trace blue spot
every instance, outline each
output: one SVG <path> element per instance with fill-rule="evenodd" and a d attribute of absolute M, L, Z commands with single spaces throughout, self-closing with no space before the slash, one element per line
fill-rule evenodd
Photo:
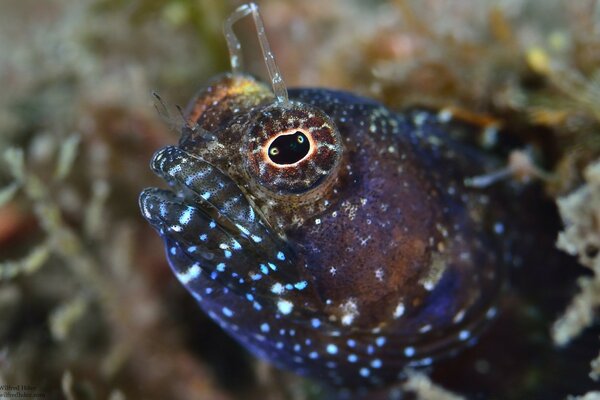
<path fill-rule="evenodd" d="M 270 272 L 269 271 L 265 264 L 260 264 L 260 268 L 262 273 L 265 275 L 266 275 Z"/>
<path fill-rule="evenodd" d="M 247 292 L 246 297 L 248 301 L 252 301 L 254 300 L 254 296 L 252 294 L 248 293 Z"/>
<path fill-rule="evenodd" d="M 313 359 L 317 359 L 318 357 L 318 353 L 313 351 L 314 352 L 309 353 L 309 358 Z"/>
<path fill-rule="evenodd" d="M 415 352 L 415 349 L 412 347 L 407 347 L 404 349 L 404 353 L 407 357 L 411 357 L 414 356 Z"/>
<path fill-rule="evenodd" d="M 370 344 L 367 348 L 367 353 L 371 355 L 372 354 L 374 353 L 374 347 L 371 345 Z"/>
<path fill-rule="evenodd" d="M 224 263 L 218 263 L 216 267 L 217 271 L 222 272 L 224 271 L 226 266 L 225 265 Z"/>
<path fill-rule="evenodd" d="M 232 317 L 234 314 L 229 308 L 225 307 L 223 307 L 222 310 L 223 314 L 228 317 Z"/>
<path fill-rule="evenodd" d="M 361 376 L 366 378 L 367 377 L 370 375 L 370 372 L 368 368 L 361 368 L 359 372 Z"/>
<path fill-rule="evenodd" d="M 274 271 L 278 270 L 277 269 L 277 266 L 276 265 L 272 263 L 268 263 L 268 266 Z"/>
<path fill-rule="evenodd" d="M 376 345 L 380 347 L 384 345 L 386 341 L 385 337 L 378 337 L 375 342 L 376 342 Z"/>
<path fill-rule="evenodd" d="M 283 252 L 280 251 L 277 253 L 277 257 L 278 259 L 283 261 L 284 259 L 285 261 L 285 256 Z"/>
<path fill-rule="evenodd" d="M 205 234 L 201 234 L 199 237 L 201 241 L 206 241 L 207 239 L 207 235 Z"/>
<path fill-rule="evenodd" d="M 261 279 L 262 277 L 262 275 L 260 274 L 251 274 L 250 276 L 252 280 L 256 281 Z"/>
<path fill-rule="evenodd" d="M 299 282 L 294 285 L 297 288 L 295 289 L 301 290 L 305 289 L 307 286 L 307 281 L 302 281 L 300 282 Z"/>
<path fill-rule="evenodd" d="M 288 284 L 285 285 L 285 288 L 288 290 L 292 290 L 294 286 L 293 285 L 288 283 Z"/>
<path fill-rule="evenodd" d="M 175 255 L 177 250 L 176 247 L 175 248 L 174 246 L 170 248 L 170 253 L 173 255 Z"/>
<path fill-rule="evenodd" d="M 356 345 L 356 341 L 352 339 L 348 339 L 347 343 L 349 347 L 350 347 L 354 348 Z"/>
<path fill-rule="evenodd" d="M 380 359 L 374 359 L 373 361 L 372 359 L 371 366 L 374 368 L 380 368 L 382 365 L 382 363 Z"/>
<path fill-rule="evenodd" d="M 270 329 L 269 325 L 267 323 L 263 323 L 262 325 L 261 323 L 260 330 L 264 333 L 268 333 Z"/>
<path fill-rule="evenodd" d="M 281 350 L 282 348 L 283 350 L 284 344 L 281 342 L 277 342 L 276 344 L 276 348 Z"/>
<path fill-rule="evenodd" d="M 334 344 L 328 344 L 327 347 L 327 352 L 330 354 L 336 354 L 338 351 L 338 349 L 336 345 Z"/>
<path fill-rule="evenodd" d="M 212 229 L 216 227 L 216 223 L 213 221 L 212 220 L 209 224 L 209 227 Z"/>
<path fill-rule="evenodd" d="M 355 354 L 350 354 L 348 357 L 348 361 L 352 363 L 353 363 L 357 362 L 358 358 Z"/>
<path fill-rule="evenodd" d="M 213 289 L 209 287 L 208 286 L 205 290 L 205 293 L 208 294 L 212 293 Z"/>
<path fill-rule="evenodd" d="M 230 250 L 226 250 L 225 249 L 224 254 L 226 258 L 231 258 L 231 257 L 232 254 Z"/>
<path fill-rule="evenodd" d="M 253 304 L 253 308 L 258 311 L 262 310 L 262 306 L 257 302 L 255 301 Z"/>
<path fill-rule="evenodd" d="M 191 246 L 187 248 L 187 251 L 191 253 L 196 251 L 197 247 L 195 246 Z"/>
<path fill-rule="evenodd" d="M 208 192 L 204 192 L 201 196 L 204 200 L 208 200 L 211 196 L 211 193 L 207 191 Z"/>
<path fill-rule="evenodd" d="M 319 320 L 315 318 L 311 320 L 311 324 L 314 328 L 318 328 L 321 324 L 320 320 Z"/>

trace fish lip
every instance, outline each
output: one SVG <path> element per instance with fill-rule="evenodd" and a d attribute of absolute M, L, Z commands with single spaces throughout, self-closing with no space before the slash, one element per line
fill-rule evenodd
<path fill-rule="evenodd" d="M 235 209 L 227 206 L 228 201 L 235 197 L 241 198 L 254 213 L 254 207 L 248 202 L 240 186 L 228 174 L 198 155 L 189 152 L 178 146 L 167 146 L 160 149 L 153 155 L 150 166 L 153 171 L 168 184 L 169 189 L 149 188 L 142 191 L 139 202 L 143 214 L 150 222 L 149 211 L 156 210 L 156 207 L 148 208 L 152 200 L 157 207 L 161 207 L 161 202 L 168 202 L 195 208 L 207 215 L 220 227 L 232 233 L 237 233 L 236 222 L 240 218 Z M 224 193 L 218 193 L 222 188 L 226 188 Z M 212 190 L 215 195 L 206 196 Z"/>

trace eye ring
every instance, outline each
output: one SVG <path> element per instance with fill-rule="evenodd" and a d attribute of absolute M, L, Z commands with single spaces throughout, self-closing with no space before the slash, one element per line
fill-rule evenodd
<path fill-rule="evenodd" d="M 263 146 L 263 158 L 265 162 L 277 168 L 288 168 L 295 167 L 309 157 L 315 152 L 316 145 L 311 134 L 303 129 L 299 128 L 278 133 L 267 141 Z"/>
<path fill-rule="evenodd" d="M 243 152 L 247 155 L 245 162 L 245 170 L 255 189 L 283 196 L 313 193 L 319 193 L 329 187 L 335 181 L 341 160 L 343 146 L 340 134 L 333 120 L 321 110 L 313 106 L 293 101 L 287 105 L 276 103 L 257 110 L 246 133 Z"/>

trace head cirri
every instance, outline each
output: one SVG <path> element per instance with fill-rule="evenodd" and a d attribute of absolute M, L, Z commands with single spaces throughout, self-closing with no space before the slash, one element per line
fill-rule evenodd
<path fill-rule="evenodd" d="M 396 380 L 405 366 L 423 366 L 472 342 L 493 311 L 503 274 L 500 251 L 494 248 L 487 197 L 463 185 L 464 178 L 481 173 L 494 166 L 474 152 L 465 153 L 445 135 L 449 116 L 418 110 L 397 115 L 375 102 L 347 93 L 321 89 L 286 89 L 269 49 L 255 4 L 241 6 L 227 22 L 225 30 L 231 54 L 233 72 L 213 79 L 187 106 L 180 144 L 159 149 L 150 167 L 170 185 L 170 190 L 146 188 L 139 199 L 143 215 L 164 239 L 167 256 L 174 273 L 209 316 L 253 353 L 279 366 L 342 387 L 373 386 Z M 270 87 L 241 72 L 239 44 L 230 26 L 246 14 L 254 17 L 271 81 Z"/>

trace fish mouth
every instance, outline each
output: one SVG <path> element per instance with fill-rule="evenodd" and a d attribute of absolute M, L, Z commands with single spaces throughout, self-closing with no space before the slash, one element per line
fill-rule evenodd
<path fill-rule="evenodd" d="M 264 228 L 253 208 L 240 188 L 229 176 L 208 162 L 175 146 L 166 146 L 155 153 L 150 164 L 152 171 L 168 183 L 170 190 L 155 188 L 147 188 L 141 193 L 139 201 L 143 216 L 162 234 L 170 227 L 182 231 L 189 222 L 189 212 L 199 212 L 208 225 L 217 224 L 232 236 L 248 236 L 251 240 L 253 234 L 265 234 Z"/>
<path fill-rule="evenodd" d="M 264 299 L 263 306 L 276 304 L 265 300 L 273 297 L 272 287 L 287 287 L 289 296 L 304 289 L 308 284 L 304 276 L 295 266 L 296 257 L 289 244 L 272 231 L 256 212 L 236 182 L 212 164 L 177 147 L 172 146 L 160 149 L 154 156 L 151 162 L 152 170 L 167 182 L 172 189 L 147 188 L 141 193 L 139 201 L 142 214 L 161 236 L 167 248 L 167 254 L 171 267 L 179 279 L 193 294 L 195 290 L 194 286 L 198 281 L 198 270 L 206 271 L 207 275 L 241 296 L 252 292 L 257 301 Z"/>

